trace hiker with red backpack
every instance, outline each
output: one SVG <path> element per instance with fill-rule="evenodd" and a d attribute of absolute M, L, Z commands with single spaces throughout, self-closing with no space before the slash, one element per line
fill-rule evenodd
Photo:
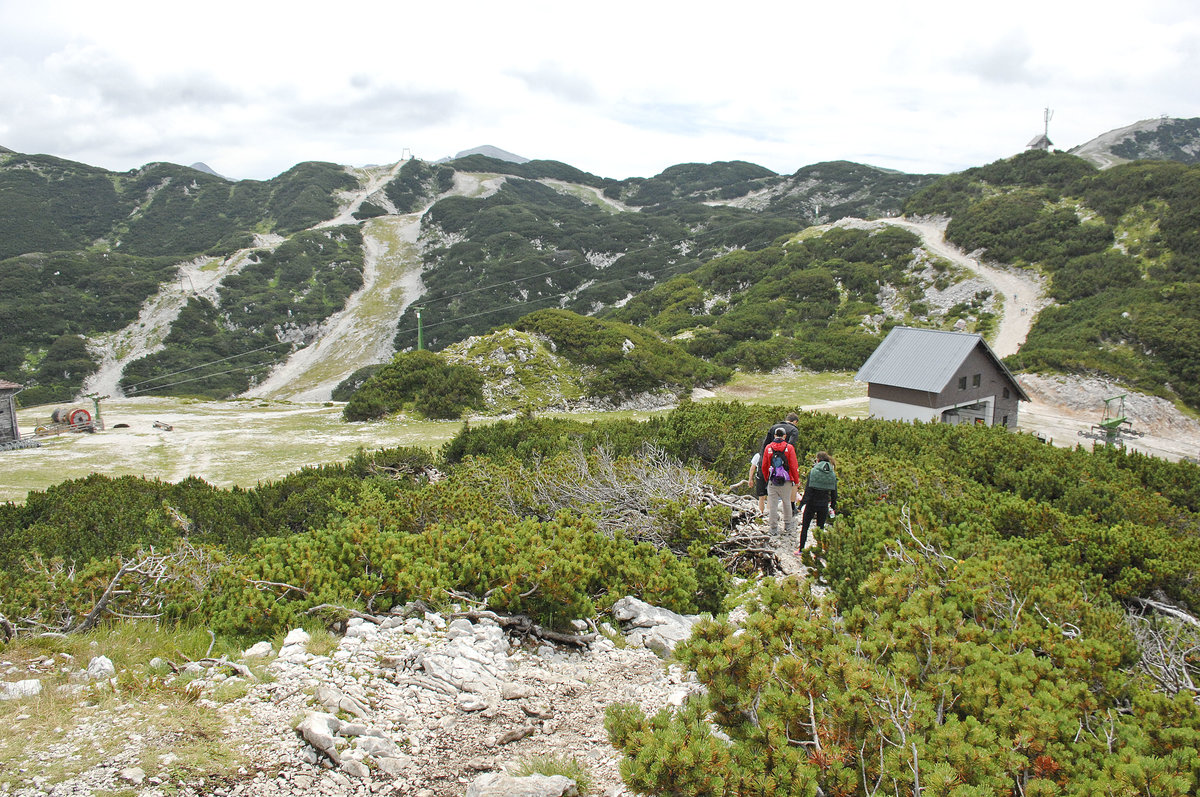
<path fill-rule="evenodd" d="M 784 420 L 773 425 L 769 428 L 763 441 L 760 446 L 760 450 L 771 444 L 777 431 L 781 429 L 784 431 L 786 440 L 792 447 L 798 451 L 799 430 L 797 425 L 799 420 L 797 412 L 789 412 Z M 793 516 L 797 511 L 796 501 L 798 489 L 794 489 L 790 500 Z"/>
<path fill-rule="evenodd" d="M 795 519 L 792 509 L 796 486 L 799 481 L 799 468 L 795 448 L 786 438 L 786 431 L 781 428 L 776 428 L 771 442 L 764 447 L 761 466 L 764 479 L 767 483 L 768 529 L 770 535 L 775 536 L 779 533 L 778 517 L 781 504 L 785 532 L 789 535 L 795 531 Z"/>

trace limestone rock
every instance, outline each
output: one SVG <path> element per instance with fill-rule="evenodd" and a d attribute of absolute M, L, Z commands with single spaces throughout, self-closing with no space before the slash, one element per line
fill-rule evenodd
<path fill-rule="evenodd" d="M 623 624 L 627 640 L 634 644 L 640 644 L 663 656 L 669 655 L 677 643 L 686 639 L 690 636 L 693 627 L 700 619 L 698 615 L 681 615 L 659 607 L 655 607 L 631 596 L 626 596 L 615 603 L 612 610 L 613 616 Z"/>
<path fill-rule="evenodd" d="M 268 657 L 274 653 L 274 649 L 272 645 L 269 641 L 264 640 L 253 645 L 245 650 L 242 655 L 243 659 Z"/>
<path fill-rule="evenodd" d="M 500 695 L 503 700 L 514 700 L 530 698 L 538 695 L 538 690 L 528 685 L 507 682 L 503 682 L 500 687 Z"/>
<path fill-rule="evenodd" d="M 489 773 L 480 776 L 473 781 L 466 792 L 466 797 L 576 797 L 578 790 L 574 781 L 561 775 L 547 776 L 538 774 L 522 777 L 513 777 L 497 773 Z"/>
<path fill-rule="evenodd" d="M 370 774 L 369 768 L 363 762 L 352 759 L 344 759 L 338 767 L 344 772 L 354 777 L 361 778 L 368 778 Z"/>
<path fill-rule="evenodd" d="M 105 680 L 116 676 L 116 670 L 111 660 L 102 655 L 91 658 L 87 670 L 89 680 Z"/>
<path fill-rule="evenodd" d="M 385 774 L 394 777 L 398 777 L 407 774 L 415 767 L 415 763 L 411 757 L 407 755 L 400 755 L 396 756 L 390 756 L 372 757 L 378 769 Z"/>
<path fill-rule="evenodd" d="M 299 628 L 297 629 L 292 629 L 286 636 L 283 643 L 284 647 L 295 645 L 299 645 L 306 646 L 312 637 L 303 629 Z"/>
<path fill-rule="evenodd" d="M 465 693 L 460 693 L 456 699 L 456 704 L 459 709 L 466 712 L 472 712 L 481 711 L 487 708 L 489 704 L 487 700 L 477 695 Z"/>
<path fill-rule="evenodd" d="M 36 696 L 42 692 L 42 685 L 40 679 L 25 679 L 14 682 L 8 682 L 0 683 L 0 700 L 13 700 Z"/>
<path fill-rule="evenodd" d="M 341 725 L 341 721 L 333 715 L 314 712 L 310 712 L 296 729 L 303 739 L 318 751 L 326 756 L 335 763 L 341 763 L 341 758 L 337 751 L 334 737 Z"/>
<path fill-rule="evenodd" d="M 320 704 L 330 712 L 344 711 L 357 717 L 362 718 L 369 716 L 369 709 L 357 700 L 335 689 L 323 686 L 316 689 L 315 698 Z"/>

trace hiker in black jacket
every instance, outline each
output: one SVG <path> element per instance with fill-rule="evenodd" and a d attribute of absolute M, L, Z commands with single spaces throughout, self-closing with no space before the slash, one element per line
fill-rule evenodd
<path fill-rule="evenodd" d="M 783 430 L 786 442 L 799 452 L 798 440 L 799 431 L 796 425 L 799 419 L 797 413 L 791 412 L 786 417 L 785 421 L 779 422 L 771 426 L 759 447 L 760 452 L 775 440 L 777 430 Z M 796 503 L 799 485 L 793 485 L 793 491 L 790 502 L 793 516 L 795 516 L 798 508 Z"/>
<path fill-rule="evenodd" d="M 798 555 L 805 546 L 809 527 L 815 516 L 818 527 L 823 530 L 828 519 L 835 514 L 837 499 L 837 478 L 832 457 L 826 452 L 822 451 L 817 454 L 815 466 L 809 472 L 805 489 L 799 506 L 803 507 Z"/>
<path fill-rule="evenodd" d="M 793 412 L 787 415 L 785 421 L 778 422 L 770 427 L 759 448 L 760 451 L 773 442 L 775 437 L 775 431 L 778 429 L 783 429 L 786 442 L 796 448 L 798 444 L 799 429 L 796 425 L 799 419 L 797 413 Z"/>

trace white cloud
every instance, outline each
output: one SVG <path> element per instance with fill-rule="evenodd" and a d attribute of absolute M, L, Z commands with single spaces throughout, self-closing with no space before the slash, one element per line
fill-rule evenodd
<path fill-rule="evenodd" d="M 229 176 L 267 178 L 305 159 L 359 164 L 396 161 L 405 147 L 430 160 L 487 142 L 528 157 L 557 159 L 607 177 L 649 176 L 675 163 L 741 159 L 785 173 L 821 160 L 846 159 L 917 172 L 956 170 L 1016 153 L 1041 129 L 1043 106 L 1056 109 L 1050 138 L 1065 148 L 1146 117 L 1200 115 L 1190 78 L 1200 66 L 1200 14 L 1188 0 L 1159 0 L 1138 4 L 1103 0 L 1086 5 L 1020 0 L 990 6 L 935 0 L 916 5 L 872 0 L 837 5 L 689 2 L 566 4 L 527 0 L 407 4 L 372 0 L 348 3 L 211 1 L 205 4 L 0 0 L 0 145 L 126 170 L 151 160 L 204 161 Z"/>

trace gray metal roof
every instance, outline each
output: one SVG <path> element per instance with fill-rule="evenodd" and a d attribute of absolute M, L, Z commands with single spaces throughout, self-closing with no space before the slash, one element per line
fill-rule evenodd
<path fill-rule="evenodd" d="M 1028 401 L 1029 397 L 980 335 L 921 328 L 895 327 L 870 356 L 855 376 L 855 380 L 935 393 L 944 389 L 968 355 L 977 347 L 982 347 L 986 354 L 1012 383 L 1021 399 Z"/>

